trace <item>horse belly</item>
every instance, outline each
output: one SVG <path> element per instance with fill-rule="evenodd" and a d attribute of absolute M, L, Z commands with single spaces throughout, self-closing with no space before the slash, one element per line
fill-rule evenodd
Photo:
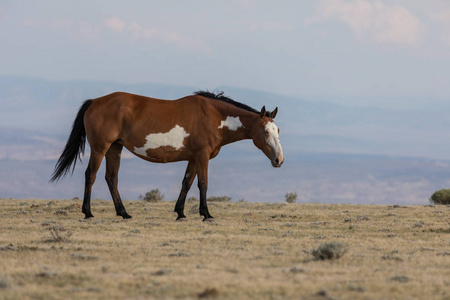
<path fill-rule="evenodd" d="M 178 161 L 189 160 L 189 157 L 186 151 L 179 150 L 175 150 L 175 149 L 169 146 L 164 146 L 154 149 L 145 149 L 147 150 L 140 149 L 136 150 L 136 148 L 132 149 L 129 149 L 132 153 L 145 160 L 157 163 L 163 163 L 174 162 Z"/>

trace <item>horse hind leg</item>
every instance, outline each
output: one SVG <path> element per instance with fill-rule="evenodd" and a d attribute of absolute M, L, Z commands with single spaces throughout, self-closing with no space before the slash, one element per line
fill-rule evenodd
<path fill-rule="evenodd" d="M 83 203 L 82 207 L 82 211 L 85 215 L 86 219 L 94 217 L 91 212 L 91 195 L 92 187 L 95 181 L 97 172 L 101 164 L 104 154 L 104 153 L 93 151 L 91 148 L 91 151 L 89 163 L 85 173 L 85 189 Z"/>
<path fill-rule="evenodd" d="M 113 143 L 107 152 L 105 156 L 106 162 L 106 169 L 105 178 L 113 200 L 116 211 L 117 216 L 121 216 L 125 219 L 133 218 L 126 211 L 121 199 L 118 189 L 118 173 L 120 165 L 121 154 L 123 147 L 120 143 Z"/>

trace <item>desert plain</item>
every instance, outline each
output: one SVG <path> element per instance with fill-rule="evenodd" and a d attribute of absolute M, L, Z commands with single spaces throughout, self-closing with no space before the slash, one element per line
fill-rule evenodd
<path fill-rule="evenodd" d="M 210 213 L 215 217 L 215 222 L 203 222 L 198 213 L 198 202 L 190 201 L 186 203 L 187 222 L 175 222 L 174 202 L 123 201 L 132 219 L 124 220 L 116 215 L 112 201 L 92 200 L 92 211 L 95 218 L 85 220 L 81 210 L 81 200 L 44 200 L 0 199 L 0 299 L 450 299 L 450 206 L 417 205 L 413 206 L 285 203 L 209 202 Z M 331 244 L 339 245 L 342 251 L 338 257 L 324 258 L 313 255 L 318 248 Z"/>

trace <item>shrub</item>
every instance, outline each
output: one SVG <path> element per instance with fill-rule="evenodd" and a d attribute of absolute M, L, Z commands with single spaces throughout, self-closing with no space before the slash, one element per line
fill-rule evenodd
<path fill-rule="evenodd" d="M 433 193 L 430 199 L 430 202 L 437 205 L 450 205 L 450 189 L 442 189 Z"/>
<path fill-rule="evenodd" d="M 231 201 L 232 198 L 227 196 L 212 196 L 207 199 L 208 202 L 227 202 Z"/>
<path fill-rule="evenodd" d="M 73 233 L 71 231 L 67 231 L 64 227 L 55 226 L 50 228 L 49 229 L 51 236 L 51 238 L 45 240 L 45 242 L 50 242 L 48 243 L 55 242 L 68 242 Z"/>
<path fill-rule="evenodd" d="M 297 193 L 293 192 L 295 193 L 286 193 L 285 198 L 287 203 L 295 203 L 297 199 Z"/>
<path fill-rule="evenodd" d="M 0 278 L 0 290 L 5 289 L 10 289 L 11 287 L 10 279 L 6 275 L 2 273 L 1 277 Z"/>
<path fill-rule="evenodd" d="M 328 260 L 337 259 L 343 256 L 347 251 L 347 247 L 345 244 L 338 242 L 335 241 L 331 242 L 322 244 L 316 249 L 312 250 L 311 254 L 312 254 L 315 259 L 319 260 L 323 260 L 330 259 Z"/>
<path fill-rule="evenodd" d="M 188 203 L 195 202 L 199 202 L 199 199 L 196 197 L 191 197 L 186 200 Z"/>
<path fill-rule="evenodd" d="M 149 192 L 146 193 L 145 196 L 140 195 L 139 198 L 139 199 L 144 200 L 150 202 L 155 202 L 162 201 L 164 198 L 164 194 L 160 194 L 162 193 L 157 189 L 154 189 Z"/>

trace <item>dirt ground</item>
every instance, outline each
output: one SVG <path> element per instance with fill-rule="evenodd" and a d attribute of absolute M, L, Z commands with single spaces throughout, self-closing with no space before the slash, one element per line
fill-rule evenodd
<path fill-rule="evenodd" d="M 132 220 L 124 220 L 116 216 L 112 201 L 93 200 L 92 210 L 95 218 L 86 220 L 81 212 L 81 200 L 36 200 L 0 199 L 0 299 L 256 299 L 450 299 L 450 206 L 410 206 L 354 205 L 223 202 L 208 203 L 216 222 L 203 222 L 198 213 L 198 203 L 190 202 L 186 204 L 187 222 L 175 222 L 174 202 L 124 201 Z M 337 250 L 330 245 L 339 246 L 340 253 L 330 259 L 313 255 L 321 245 L 330 252 Z"/>

